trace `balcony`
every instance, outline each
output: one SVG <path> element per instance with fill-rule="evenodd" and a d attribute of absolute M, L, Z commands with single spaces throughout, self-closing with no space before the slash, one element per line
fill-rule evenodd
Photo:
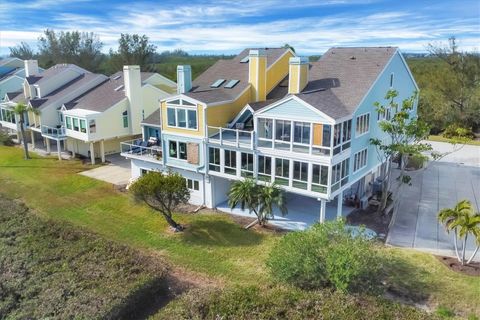
<path fill-rule="evenodd" d="M 64 127 L 63 126 L 59 127 L 52 127 L 44 125 L 41 126 L 41 131 L 42 135 L 49 138 L 58 139 L 65 139 L 66 137 L 66 131 Z"/>
<path fill-rule="evenodd" d="M 140 139 L 136 139 L 128 141 L 121 142 L 121 155 L 127 158 L 132 158 L 149 161 L 158 162 L 162 162 L 162 148 L 161 144 L 152 144 L 147 141 Z"/>
<path fill-rule="evenodd" d="M 230 146 L 252 149 L 254 148 L 254 136 L 253 131 L 242 130 L 217 127 L 208 126 L 208 143 Z"/>

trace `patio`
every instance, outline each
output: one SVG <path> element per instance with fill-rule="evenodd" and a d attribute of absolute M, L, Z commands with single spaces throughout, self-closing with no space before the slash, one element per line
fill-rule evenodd
<path fill-rule="evenodd" d="M 288 214 L 283 218 L 277 208 L 274 209 L 274 218 L 268 222 L 284 229 L 295 231 L 304 230 L 319 221 L 320 209 L 320 202 L 316 199 L 292 193 L 287 193 L 287 198 Z M 238 206 L 232 210 L 228 205 L 227 201 L 226 201 L 217 206 L 217 209 L 223 212 L 248 217 L 255 218 L 254 213 L 250 214 L 248 210 L 241 210 Z M 334 200 L 327 203 L 326 208 L 326 220 L 334 220 L 337 216 L 337 201 Z M 352 207 L 343 206 L 342 212 L 342 216 L 345 217 L 356 209 Z"/>

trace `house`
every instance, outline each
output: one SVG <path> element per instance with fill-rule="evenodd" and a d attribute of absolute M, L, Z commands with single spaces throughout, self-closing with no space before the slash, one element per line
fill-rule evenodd
<path fill-rule="evenodd" d="M 390 119 L 395 110 L 391 110 L 384 115 L 377 113 L 373 102 L 385 102 L 384 97 L 388 90 L 393 88 L 399 92 L 398 101 L 409 98 L 418 88 L 400 51 L 392 47 L 360 47 L 356 48 L 331 48 L 316 62 L 310 63 L 307 58 L 298 57 L 288 49 L 255 49 L 245 50 L 233 59 L 219 61 L 191 83 L 189 66 L 178 66 L 178 94 L 163 100 L 156 115 L 143 121 L 143 140 L 147 141 L 154 135 L 160 142 L 161 147 L 135 144 L 122 144 L 122 154 L 131 160 L 132 178 L 137 178 L 148 170 L 175 171 L 183 175 L 191 192 L 191 203 L 211 207 L 224 206 L 227 200 L 226 194 L 233 181 L 251 177 L 259 183 L 275 182 L 293 199 L 290 210 L 300 210 L 305 207 L 322 222 L 330 215 L 340 216 L 345 214 L 344 204 L 350 199 L 355 199 L 362 205 L 378 184 L 382 164 L 368 139 L 375 137 L 384 138 L 377 121 Z M 318 211 L 312 212 L 311 203 L 318 203 Z"/>
<path fill-rule="evenodd" d="M 176 90 L 175 83 L 155 73 L 141 73 L 139 66 L 125 66 L 124 71 L 110 77 L 100 74 L 95 74 L 72 64 L 57 64 L 40 74 L 36 63 L 25 61 L 25 69 L 28 75 L 23 84 L 23 91 L 9 92 L 0 107 L 4 116 L 0 119 L 2 126 L 18 132 L 18 116 L 12 115 L 11 108 L 18 103 L 25 103 L 39 111 L 38 115 L 29 112 L 25 129 L 30 132 L 30 139 L 35 149 L 36 140 L 43 139 L 48 153 L 50 152 L 52 141 L 56 142 L 58 156 L 60 160 L 62 149 L 75 155 L 79 154 L 90 158 L 93 164 L 98 157 L 105 162 L 105 155 L 120 152 L 119 143 L 141 134 L 140 121 L 158 108 L 158 100 L 166 97 Z"/>
<path fill-rule="evenodd" d="M 22 90 L 24 80 L 26 76 L 25 71 L 24 65 L 24 61 L 20 59 L 16 58 L 6 58 L 0 60 L 0 101 L 4 99 L 6 93 L 11 92 L 16 92 Z M 43 72 L 43 68 L 39 68 L 39 73 Z"/>

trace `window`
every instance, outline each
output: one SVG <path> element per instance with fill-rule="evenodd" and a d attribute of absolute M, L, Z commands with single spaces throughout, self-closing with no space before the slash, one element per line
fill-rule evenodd
<path fill-rule="evenodd" d="M 311 188 L 313 192 L 327 193 L 328 179 L 328 167 L 326 166 L 313 164 L 312 167 L 312 186 Z"/>
<path fill-rule="evenodd" d="M 367 163 L 367 152 L 368 152 L 367 148 L 358 152 L 354 155 L 354 159 L 353 170 L 355 172 L 366 167 Z"/>
<path fill-rule="evenodd" d="M 267 181 L 271 181 L 271 157 L 262 156 L 258 156 L 258 175 L 260 180 Z"/>
<path fill-rule="evenodd" d="M 310 123 L 302 122 L 294 122 L 294 143 L 310 144 Z"/>
<path fill-rule="evenodd" d="M 351 120 L 347 120 L 334 126 L 334 147 L 333 154 L 335 155 L 339 153 L 344 150 L 348 149 L 350 147 L 351 133 L 351 125 L 352 121 Z"/>
<path fill-rule="evenodd" d="M 368 132 L 369 130 L 369 118 L 370 114 L 368 113 L 361 115 L 356 118 L 356 135 L 357 137 Z"/>
<path fill-rule="evenodd" d="M 230 89 L 232 88 L 239 83 L 239 80 L 231 80 L 223 87 L 226 88 Z"/>
<path fill-rule="evenodd" d="M 169 157 L 174 158 L 176 158 L 182 160 L 187 160 L 187 146 L 185 142 L 173 141 L 169 141 Z"/>
<path fill-rule="evenodd" d="M 281 159 L 277 158 L 275 162 L 275 182 L 276 182 L 281 185 L 288 185 L 289 179 L 289 165 L 290 161 L 286 159 Z"/>
<path fill-rule="evenodd" d="M 377 121 L 390 121 L 391 117 L 391 108 L 389 107 L 387 107 L 382 110 L 384 111 L 378 111 L 377 116 Z"/>
<path fill-rule="evenodd" d="M 67 130 L 68 129 L 72 129 L 72 118 L 67 116 L 65 117 L 66 123 Z"/>
<path fill-rule="evenodd" d="M 58 111 L 60 123 L 63 123 L 64 121 L 63 113 L 60 111 Z"/>
<path fill-rule="evenodd" d="M 217 88 L 226 81 L 224 80 L 226 79 L 219 79 L 217 80 L 213 83 L 211 85 L 212 88 Z"/>
<path fill-rule="evenodd" d="M 146 169 L 141 168 L 140 171 L 141 176 L 143 176 L 149 173 L 151 171 Z"/>
<path fill-rule="evenodd" d="M 290 142 L 291 128 L 291 121 L 281 120 L 275 120 L 276 122 L 276 134 L 275 139 L 277 140 Z"/>
<path fill-rule="evenodd" d="M 72 118 L 73 120 L 73 130 L 78 131 L 79 131 L 79 122 L 77 118 Z"/>
<path fill-rule="evenodd" d="M 337 190 L 348 182 L 349 160 L 350 159 L 347 159 L 337 164 L 332 167 L 332 192 Z"/>
<path fill-rule="evenodd" d="M 198 180 L 190 179 L 186 179 L 186 184 L 188 189 L 190 190 L 199 191 L 199 182 Z"/>
<path fill-rule="evenodd" d="M 124 128 L 128 128 L 128 113 L 126 110 L 125 113 L 124 111 L 122 115 L 123 117 L 123 126 Z"/>
<path fill-rule="evenodd" d="M 268 139 L 272 139 L 273 121 L 270 119 L 264 119 L 260 118 L 259 120 L 258 118 L 258 130 L 259 138 Z"/>
<path fill-rule="evenodd" d="M 247 153 L 243 153 L 242 151 L 241 156 L 241 168 L 242 176 L 247 177 L 253 177 L 254 168 L 253 159 L 253 154 Z"/>
<path fill-rule="evenodd" d="M 304 189 L 307 189 L 308 173 L 308 163 L 296 161 L 294 161 L 293 178 L 293 187 Z"/>
<path fill-rule="evenodd" d="M 220 172 L 220 149 L 218 148 L 214 148 L 210 147 L 209 150 L 209 170 Z"/>
<path fill-rule="evenodd" d="M 86 133 L 86 120 L 82 119 L 80 119 L 80 130 L 82 133 Z"/>
<path fill-rule="evenodd" d="M 390 88 L 393 88 L 394 82 L 394 73 L 391 73 L 390 76 Z"/>
<path fill-rule="evenodd" d="M 224 160 L 225 158 L 224 169 L 225 173 L 233 175 L 236 175 L 236 151 L 228 150 L 224 150 Z"/>
<path fill-rule="evenodd" d="M 197 129 L 197 113 L 196 109 L 189 109 L 177 107 L 167 107 L 167 116 L 168 126 L 173 127 L 185 128 L 192 129 Z"/>
<path fill-rule="evenodd" d="M 96 124 L 95 120 L 89 120 L 89 133 L 96 133 Z"/>

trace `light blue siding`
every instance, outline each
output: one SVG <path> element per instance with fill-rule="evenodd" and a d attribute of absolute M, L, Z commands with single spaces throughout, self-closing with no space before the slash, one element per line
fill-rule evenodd
<path fill-rule="evenodd" d="M 388 103 L 384 98 L 386 93 L 390 88 L 390 76 L 392 72 L 394 76 L 393 88 L 400 93 L 396 100 L 400 104 L 405 99 L 411 97 L 417 88 L 409 75 L 408 71 L 398 52 L 386 68 L 356 111 L 352 119 L 352 139 L 351 152 L 350 175 L 350 181 L 354 181 L 360 178 L 380 164 L 377 153 L 376 148 L 369 143 L 370 138 L 378 137 L 381 138 L 385 136 L 379 127 L 377 121 L 377 113 L 374 104 L 377 101 L 385 105 Z M 357 116 L 361 115 L 370 111 L 370 124 L 369 133 L 363 135 L 357 138 L 356 135 L 356 120 Z M 368 151 L 367 166 L 363 169 L 353 174 L 354 160 L 354 154 L 368 146 Z"/>
<path fill-rule="evenodd" d="M 0 82 L 0 100 L 4 100 L 6 93 L 20 91 L 23 89 L 23 83 L 24 79 L 21 78 L 16 76 L 11 76 L 1 81 Z"/>
<path fill-rule="evenodd" d="M 259 113 L 259 116 L 276 117 L 284 117 L 295 120 L 305 120 L 313 122 L 319 122 L 323 123 L 330 122 L 330 120 L 323 117 L 313 110 L 307 107 L 294 99 L 290 99 L 266 111 Z"/>

